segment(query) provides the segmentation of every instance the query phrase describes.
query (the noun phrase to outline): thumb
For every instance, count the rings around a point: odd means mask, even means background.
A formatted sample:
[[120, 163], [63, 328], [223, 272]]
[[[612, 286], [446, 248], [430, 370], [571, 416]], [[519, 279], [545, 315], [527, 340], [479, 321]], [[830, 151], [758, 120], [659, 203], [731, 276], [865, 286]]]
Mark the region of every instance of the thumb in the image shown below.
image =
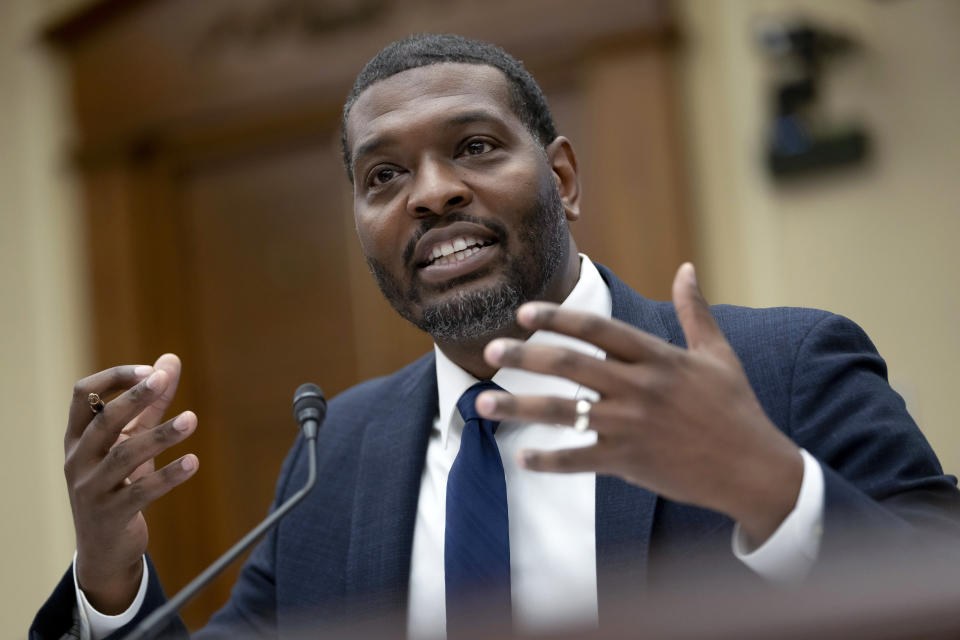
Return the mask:
[[676, 274], [672, 288], [672, 295], [677, 315], [687, 342], [687, 346], [690, 350], [709, 348], [714, 345], [726, 343], [725, 339], [710, 311], [707, 303], [698, 286], [694, 266], [688, 262], [681, 265]]
[[168, 384], [162, 395], [158, 398], [131, 421], [126, 429], [131, 432], [135, 432], [141, 429], [151, 428], [160, 423], [164, 414], [174, 398], [177, 389], [182, 367], [179, 357], [169, 352], [160, 356], [154, 363], [154, 370], [165, 370], [169, 378]]

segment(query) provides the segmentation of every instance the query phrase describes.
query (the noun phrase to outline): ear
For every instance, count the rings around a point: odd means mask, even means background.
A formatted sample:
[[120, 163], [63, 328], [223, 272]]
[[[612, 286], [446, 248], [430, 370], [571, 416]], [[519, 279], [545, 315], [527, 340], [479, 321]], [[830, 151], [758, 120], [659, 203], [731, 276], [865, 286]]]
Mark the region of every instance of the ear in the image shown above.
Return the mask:
[[568, 139], [563, 136], [559, 136], [546, 147], [546, 155], [559, 191], [567, 220], [572, 222], [580, 218], [580, 198], [581, 188], [576, 156], [572, 145]]

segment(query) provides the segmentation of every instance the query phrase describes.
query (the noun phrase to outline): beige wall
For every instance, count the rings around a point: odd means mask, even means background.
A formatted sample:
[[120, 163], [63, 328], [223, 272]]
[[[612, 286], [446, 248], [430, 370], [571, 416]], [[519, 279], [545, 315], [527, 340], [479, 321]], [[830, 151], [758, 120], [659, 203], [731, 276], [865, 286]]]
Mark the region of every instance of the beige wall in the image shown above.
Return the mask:
[[65, 117], [60, 97], [62, 89], [55, 69], [32, 38], [40, 13], [51, 8], [33, 0], [0, 0], [0, 235], [0, 468], [3, 474], [0, 495], [4, 514], [0, 529], [0, 547], [3, 551], [0, 575], [0, 637], [23, 637], [34, 613], [69, 562], [73, 547], [73, 533], [62, 473], [63, 455], [62, 440], [71, 384], [88, 366], [81, 336], [85, 335], [82, 281], [78, 274], [76, 217], [64, 159]]
[[[960, 472], [960, 443], [953, 400], [960, 374], [960, 249], [960, 83], [957, 78], [960, 50], [960, 4], [954, 0], [912, 0], [892, 3], [869, 0], [681, 0], [678, 4], [688, 42], [683, 66], [685, 105], [702, 277], [712, 300], [756, 306], [799, 305], [825, 308], [852, 317], [867, 330], [890, 365], [892, 384], [901, 392], [949, 472]], [[756, 18], [802, 14], [854, 34], [863, 44], [862, 51], [828, 71], [825, 99], [830, 114], [861, 117], [875, 134], [876, 155], [870, 168], [781, 188], [771, 184], [759, 160], [766, 119], [768, 67], [754, 43], [752, 27]]]

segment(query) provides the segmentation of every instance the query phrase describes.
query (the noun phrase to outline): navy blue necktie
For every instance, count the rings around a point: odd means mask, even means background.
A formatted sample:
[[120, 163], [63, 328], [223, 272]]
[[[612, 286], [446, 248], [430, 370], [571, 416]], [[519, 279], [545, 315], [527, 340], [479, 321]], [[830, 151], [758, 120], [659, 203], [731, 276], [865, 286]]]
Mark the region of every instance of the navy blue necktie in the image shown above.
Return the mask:
[[457, 407], [465, 422], [459, 451], [448, 477], [446, 500], [445, 565], [447, 636], [452, 637], [477, 629], [478, 616], [484, 626], [491, 625], [509, 628], [512, 622], [508, 512], [504, 471], [494, 434], [500, 422], [480, 418], [475, 408], [476, 396], [483, 391], [503, 389], [488, 381], [474, 384], [459, 399]]

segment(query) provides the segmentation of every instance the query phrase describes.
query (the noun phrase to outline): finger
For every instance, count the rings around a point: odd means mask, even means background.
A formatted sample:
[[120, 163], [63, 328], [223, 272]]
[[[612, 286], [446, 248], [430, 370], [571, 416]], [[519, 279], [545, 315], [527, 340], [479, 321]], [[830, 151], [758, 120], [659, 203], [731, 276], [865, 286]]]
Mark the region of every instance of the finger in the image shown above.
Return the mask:
[[488, 343], [484, 350], [484, 358], [491, 366], [516, 368], [538, 373], [562, 377], [577, 382], [597, 391], [602, 395], [616, 394], [625, 391], [630, 373], [622, 363], [604, 360], [567, 348], [527, 343], [509, 338], [499, 338]]
[[167, 353], [160, 356], [154, 364], [155, 369], [166, 371], [169, 377], [169, 382], [160, 397], [149, 405], [125, 427], [125, 432], [134, 433], [145, 428], [150, 428], [159, 423], [175, 396], [182, 367], [180, 359], [174, 354]]
[[127, 507], [132, 514], [144, 509], [156, 500], [191, 477], [198, 470], [199, 462], [195, 454], [187, 454], [162, 468], [143, 477], [122, 489], [119, 498], [127, 503]]
[[97, 416], [91, 410], [88, 398], [90, 393], [96, 393], [103, 398], [120, 391], [128, 389], [143, 380], [152, 373], [154, 369], [148, 365], [120, 365], [101, 371], [84, 378], [76, 383], [73, 390], [73, 398], [70, 406], [66, 438], [68, 442], [79, 439], [87, 425]]
[[675, 277], [672, 288], [672, 295], [678, 319], [687, 341], [688, 349], [692, 350], [711, 347], [719, 343], [725, 343], [725, 338], [718, 326], [698, 285], [694, 267], [691, 263], [687, 262], [680, 266]]
[[190, 436], [198, 425], [196, 415], [190, 411], [185, 411], [175, 418], [144, 432], [138, 434], [112, 447], [110, 451], [99, 464], [102, 469], [101, 477], [105, 489], [118, 486], [142, 464]]
[[161, 397], [169, 380], [168, 372], [157, 368], [151, 375], [108, 403], [85, 430], [77, 445], [77, 453], [81, 458], [105, 456], [116, 441], [123, 427], [135, 416]]
[[518, 453], [517, 462], [520, 467], [529, 470], [541, 472], [567, 473], [588, 472], [604, 472], [605, 455], [601, 447], [594, 445], [588, 447], [563, 449], [554, 451], [524, 450]]
[[604, 317], [595, 314], [564, 309], [555, 304], [542, 302], [533, 302], [521, 305], [517, 314], [518, 322], [526, 328], [547, 330], [577, 338], [601, 348], [612, 358], [626, 362], [635, 362], [658, 357], [670, 346], [659, 338], [618, 320]]
[[[548, 396], [516, 396], [508, 393], [488, 391], [477, 395], [476, 406], [478, 413], [485, 418], [495, 420], [514, 420], [538, 423], [571, 426], [577, 421], [577, 400]], [[590, 411], [589, 429], [599, 432], [605, 431], [620, 416], [607, 412], [607, 403], [592, 403]]]

